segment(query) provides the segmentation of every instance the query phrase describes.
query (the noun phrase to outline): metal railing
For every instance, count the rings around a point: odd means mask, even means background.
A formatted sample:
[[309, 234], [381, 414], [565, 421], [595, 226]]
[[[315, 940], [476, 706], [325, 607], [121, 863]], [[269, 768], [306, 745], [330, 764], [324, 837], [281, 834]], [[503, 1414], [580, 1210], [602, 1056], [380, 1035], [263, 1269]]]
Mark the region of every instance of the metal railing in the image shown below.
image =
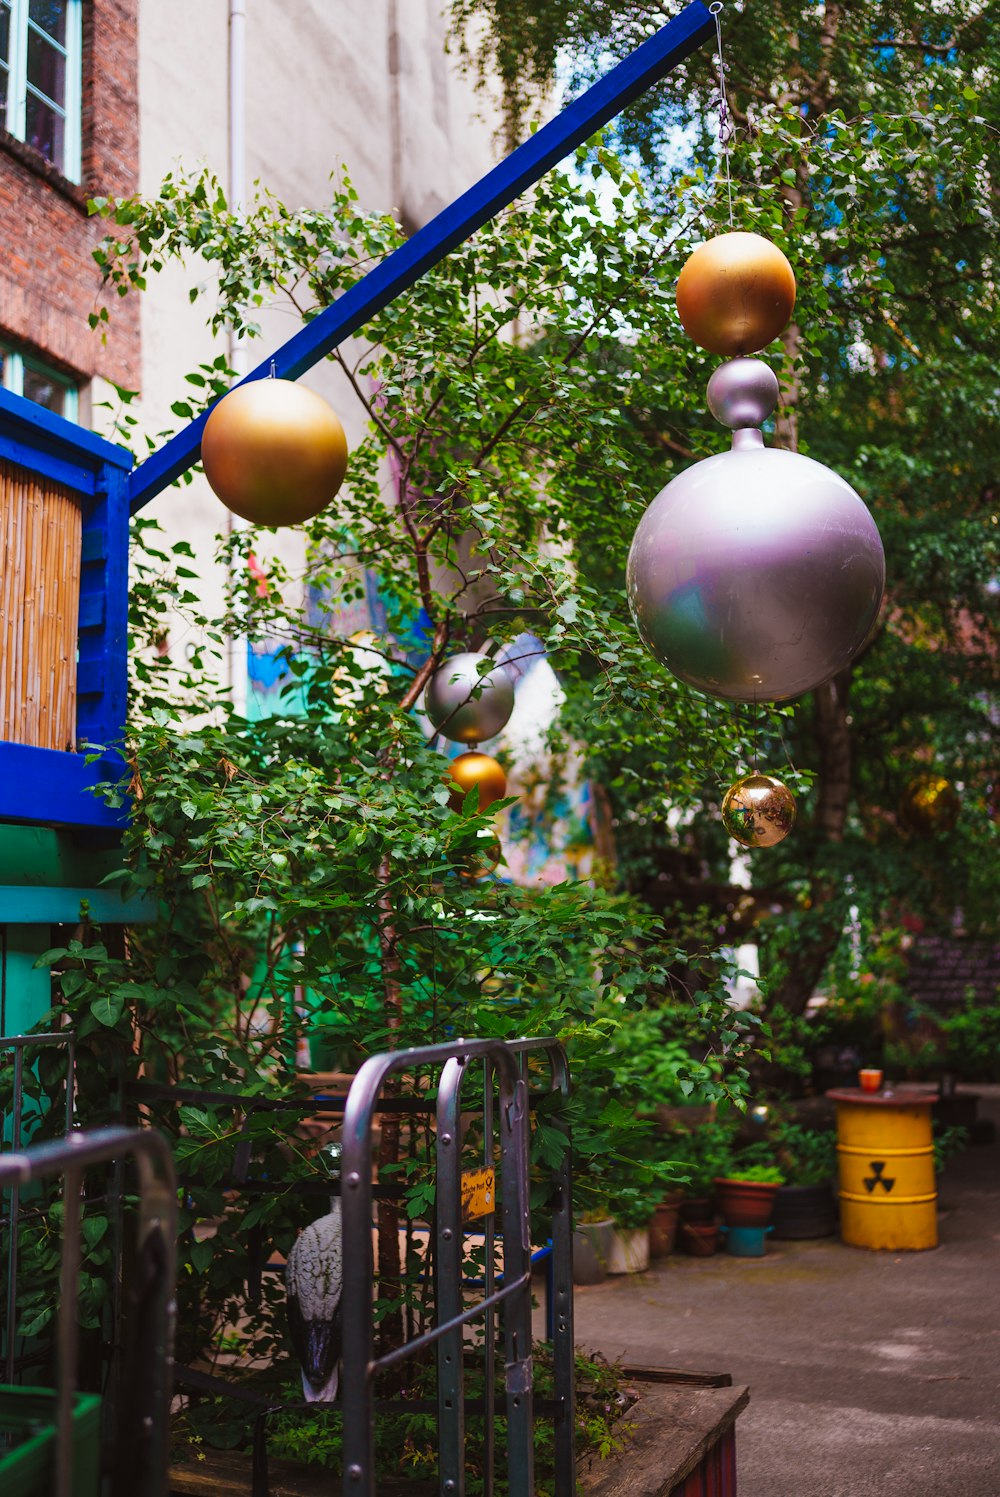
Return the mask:
[[[531, 1350], [531, 1249], [528, 1235], [530, 1112], [547, 1096], [568, 1094], [569, 1072], [562, 1045], [548, 1037], [511, 1041], [462, 1041], [383, 1054], [366, 1061], [344, 1097], [323, 1095], [307, 1100], [219, 1092], [142, 1080], [125, 1083], [125, 1097], [133, 1103], [233, 1108], [245, 1114], [234, 1148], [230, 1189], [251, 1194], [278, 1189], [274, 1181], [253, 1177], [253, 1152], [262, 1140], [250, 1130], [255, 1116], [293, 1112], [342, 1120], [341, 1177], [285, 1182], [290, 1197], [341, 1195], [343, 1232], [343, 1365], [340, 1383], [344, 1433], [344, 1491], [353, 1497], [375, 1493], [374, 1432], [378, 1415], [437, 1413], [442, 1497], [460, 1497], [465, 1488], [465, 1421], [468, 1414], [484, 1418], [484, 1494], [493, 1497], [497, 1412], [506, 1416], [509, 1497], [533, 1497], [534, 1418], [554, 1422], [556, 1497], [573, 1497], [575, 1485], [570, 1170], [569, 1138], [548, 1182], [547, 1330], [552, 1344], [554, 1398], [535, 1399]], [[373, 1203], [400, 1201], [405, 1191], [395, 1181], [373, 1180], [373, 1129], [378, 1116], [429, 1116], [435, 1119], [436, 1199], [423, 1271], [432, 1274], [434, 1305], [433, 1327], [374, 1357], [377, 1279], [374, 1272]], [[492, 1208], [472, 1225], [483, 1237], [483, 1268], [470, 1278], [465, 1267], [462, 1197], [462, 1123], [482, 1127], [482, 1169], [491, 1169], [498, 1151], [503, 1209], [501, 1233], [496, 1233]], [[175, 1384], [198, 1395], [227, 1396], [255, 1410], [254, 1491], [266, 1491], [266, 1419], [279, 1410], [321, 1407], [279, 1398], [195, 1368], [177, 1367]], [[438, 1353], [437, 1399], [375, 1397], [376, 1375], [436, 1345]], [[465, 1396], [463, 1327], [478, 1319], [484, 1327], [484, 1392], [482, 1398]], [[414, 1095], [382, 1095], [389, 1078], [439, 1070], [436, 1091], [429, 1083]], [[498, 1312], [503, 1308], [505, 1394], [497, 1408], [494, 1366]], [[482, 1091], [476, 1119], [470, 1112], [469, 1069], [479, 1071]], [[465, 1294], [480, 1286], [486, 1291], [477, 1304], [465, 1309]], [[249, 1265], [248, 1283], [260, 1278], [260, 1262]]]
[[[69, 1134], [73, 1123], [75, 1084], [75, 1032], [66, 1030], [50, 1033], [9, 1036], [0, 1036], [0, 1054], [13, 1050], [13, 1067], [10, 1148], [15, 1152], [21, 1151], [23, 1141], [24, 1057], [25, 1050], [65, 1046], [67, 1050], [67, 1067], [65, 1117], [65, 1132]], [[16, 1372], [17, 1286], [21, 1216], [20, 1183], [15, 1179], [10, 1187], [10, 1201], [8, 1217], [6, 1308], [4, 1335], [4, 1372], [6, 1383], [12, 1383]]]
[[[555, 1039], [536, 1039], [507, 1043], [497, 1040], [472, 1040], [389, 1053], [369, 1058], [354, 1079], [345, 1109], [342, 1142], [343, 1292], [343, 1490], [347, 1497], [375, 1497], [375, 1379], [377, 1374], [437, 1343], [439, 1488], [444, 1497], [465, 1497], [464, 1326], [482, 1317], [484, 1327], [485, 1389], [481, 1407], [485, 1423], [484, 1483], [487, 1497], [492, 1493], [495, 1445], [494, 1354], [496, 1309], [503, 1305], [507, 1471], [509, 1497], [534, 1497], [534, 1430], [529, 1213], [530, 1153], [527, 1059], [532, 1052], [545, 1052], [550, 1064], [550, 1089], [568, 1091], [569, 1078], [564, 1052]], [[441, 1066], [435, 1105], [437, 1192], [432, 1251], [436, 1286], [434, 1327], [377, 1358], [374, 1353], [374, 1258], [372, 1236], [372, 1131], [383, 1088], [393, 1073]], [[485, 1220], [485, 1297], [464, 1308], [461, 1133], [463, 1084], [473, 1061], [483, 1062], [483, 1161], [491, 1168], [497, 1142], [501, 1164], [503, 1287], [496, 1289], [492, 1213]], [[556, 1497], [570, 1497], [575, 1489], [573, 1454], [574, 1411], [569, 1141], [553, 1180], [553, 1237]], [[499, 1088], [499, 1109], [494, 1116], [494, 1077]]]
[[129, 1406], [119, 1411], [112, 1497], [165, 1497], [167, 1490], [167, 1459], [175, 1306], [177, 1202], [172, 1156], [163, 1136], [154, 1130], [114, 1127], [85, 1132], [71, 1132], [63, 1139], [0, 1155], [0, 1189], [18, 1191], [26, 1184], [56, 1175], [64, 1176], [64, 1205], [57, 1332], [57, 1385], [55, 1395], [55, 1483], [52, 1497], [73, 1497], [73, 1408], [76, 1389], [78, 1340], [77, 1304], [80, 1267], [81, 1200], [86, 1169], [130, 1156], [137, 1162], [139, 1178], [138, 1246], [127, 1320], [129, 1332], [125, 1355]]

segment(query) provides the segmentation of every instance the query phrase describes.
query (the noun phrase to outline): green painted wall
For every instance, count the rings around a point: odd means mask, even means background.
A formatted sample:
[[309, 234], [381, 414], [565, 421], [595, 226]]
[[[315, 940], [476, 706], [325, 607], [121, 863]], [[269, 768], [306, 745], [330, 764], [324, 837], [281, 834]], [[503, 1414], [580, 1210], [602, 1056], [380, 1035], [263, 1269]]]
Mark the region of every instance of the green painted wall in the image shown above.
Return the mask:
[[49, 970], [35, 968], [37, 958], [56, 943], [52, 926], [78, 923], [82, 901], [93, 918], [105, 924], [134, 923], [151, 918], [152, 908], [143, 900], [124, 901], [117, 885], [99, 888], [102, 878], [121, 866], [121, 849], [99, 845], [86, 837], [48, 827], [0, 824], [0, 1034], [22, 1034], [35, 1026], [51, 1006], [51, 982]]

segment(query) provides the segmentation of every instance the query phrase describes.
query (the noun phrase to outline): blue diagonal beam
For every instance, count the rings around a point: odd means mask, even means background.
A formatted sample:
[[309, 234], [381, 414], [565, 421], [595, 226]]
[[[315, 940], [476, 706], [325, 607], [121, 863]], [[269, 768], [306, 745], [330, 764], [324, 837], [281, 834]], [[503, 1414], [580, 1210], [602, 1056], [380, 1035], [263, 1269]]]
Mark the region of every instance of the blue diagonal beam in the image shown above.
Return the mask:
[[[701, 0], [693, 0], [680, 13], [414, 235], [253, 370], [240, 383], [267, 377], [273, 369], [278, 377], [296, 379], [316, 364], [554, 166], [716, 33], [714, 20]], [[130, 482], [130, 509], [135, 513], [198, 460], [206, 412], [197, 417], [134, 470]]]

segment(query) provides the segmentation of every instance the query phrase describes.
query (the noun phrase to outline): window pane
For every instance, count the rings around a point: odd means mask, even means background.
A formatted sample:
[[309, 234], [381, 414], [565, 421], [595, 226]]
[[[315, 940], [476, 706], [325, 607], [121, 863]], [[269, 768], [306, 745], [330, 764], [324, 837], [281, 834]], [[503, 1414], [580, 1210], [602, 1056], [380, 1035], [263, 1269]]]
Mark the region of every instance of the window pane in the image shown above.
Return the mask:
[[58, 105], [65, 105], [65, 54], [35, 31], [29, 31], [27, 72], [29, 85], [41, 92]]
[[9, 62], [10, 30], [10, 11], [8, 5], [0, 1], [0, 61]]
[[8, 69], [0, 63], [0, 127], [6, 128], [6, 111], [8, 92]]
[[64, 121], [62, 115], [48, 104], [39, 99], [29, 91], [27, 98], [25, 141], [58, 167], [63, 164]]
[[68, 7], [67, 0], [29, 0], [29, 19], [64, 46], [66, 41], [66, 14]]
[[25, 397], [43, 406], [54, 413], [63, 414], [65, 401], [66, 389], [64, 385], [44, 373], [25, 364], [23, 378], [23, 390]]

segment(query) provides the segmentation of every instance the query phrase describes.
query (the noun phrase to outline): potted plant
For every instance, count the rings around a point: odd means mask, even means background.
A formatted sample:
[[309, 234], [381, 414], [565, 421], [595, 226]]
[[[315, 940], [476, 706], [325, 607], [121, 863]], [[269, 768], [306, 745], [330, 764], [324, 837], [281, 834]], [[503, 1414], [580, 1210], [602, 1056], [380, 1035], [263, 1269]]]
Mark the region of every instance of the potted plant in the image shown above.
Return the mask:
[[606, 1270], [611, 1274], [640, 1273], [648, 1268], [650, 1259], [649, 1225], [655, 1211], [658, 1198], [662, 1193], [662, 1183], [658, 1180], [644, 1182], [637, 1180], [620, 1186], [610, 1203], [614, 1221]]
[[595, 1202], [575, 1223], [573, 1237], [573, 1281], [576, 1286], [585, 1286], [602, 1282], [607, 1275], [615, 1224], [606, 1203]]
[[750, 1163], [733, 1165], [730, 1172], [714, 1180], [718, 1205], [726, 1225], [732, 1227], [765, 1227], [769, 1224], [776, 1194], [784, 1179], [781, 1170], [774, 1165]]
[[836, 1169], [836, 1135], [831, 1129], [810, 1129], [798, 1123], [789, 1122], [780, 1124], [775, 1134], [776, 1154], [785, 1177], [775, 1196], [772, 1222], [775, 1237], [786, 1240], [819, 1238], [831, 1235], [836, 1231], [838, 1212], [832, 1185]]

